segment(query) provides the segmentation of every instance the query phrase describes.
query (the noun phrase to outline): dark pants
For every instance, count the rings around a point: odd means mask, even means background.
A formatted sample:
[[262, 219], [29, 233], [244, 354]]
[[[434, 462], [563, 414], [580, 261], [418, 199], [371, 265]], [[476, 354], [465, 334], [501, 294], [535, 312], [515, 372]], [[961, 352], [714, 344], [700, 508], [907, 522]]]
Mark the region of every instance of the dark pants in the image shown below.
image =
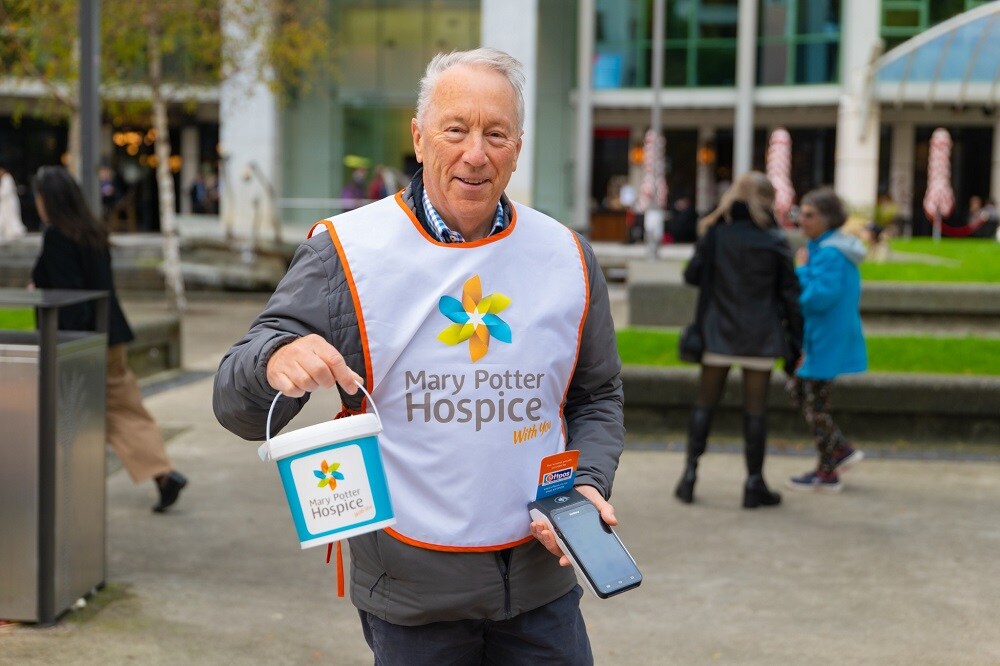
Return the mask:
[[470, 620], [439, 622], [414, 626], [403, 626], [390, 623], [364, 611], [359, 611], [365, 638], [375, 655], [374, 666], [536, 666], [543, 664], [550, 666], [587, 666], [593, 664], [593, 657], [579, 605], [582, 590], [578, 585], [573, 591], [539, 608], [502, 621]]

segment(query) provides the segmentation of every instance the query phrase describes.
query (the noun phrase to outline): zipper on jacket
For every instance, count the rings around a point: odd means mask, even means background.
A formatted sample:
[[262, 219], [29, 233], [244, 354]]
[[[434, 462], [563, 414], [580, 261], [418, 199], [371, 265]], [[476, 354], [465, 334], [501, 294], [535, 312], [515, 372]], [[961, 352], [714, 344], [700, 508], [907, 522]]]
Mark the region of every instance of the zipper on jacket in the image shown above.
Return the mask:
[[505, 619], [511, 619], [511, 613], [510, 584], [509, 578], [510, 566], [513, 550], [509, 548], [496, 552], [495, 556], [503, 584], [504, 588], [504, 615]]

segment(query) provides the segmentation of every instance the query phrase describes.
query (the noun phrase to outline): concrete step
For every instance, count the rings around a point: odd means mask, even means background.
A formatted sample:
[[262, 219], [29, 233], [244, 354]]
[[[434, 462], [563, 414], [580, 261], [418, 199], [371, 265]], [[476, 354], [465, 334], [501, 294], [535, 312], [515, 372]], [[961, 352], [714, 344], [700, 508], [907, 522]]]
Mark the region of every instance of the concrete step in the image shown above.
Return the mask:
[[[832, 401], [834, 417], [848, 439], [950, 443], [994, 444], [1000, 440], [1000, 377], [888, 373], [866, 373], [838, 378], [834, 385]], [[625, 365], [622, 375], [625, 394], [626, 426], [631, 434], [684, 431], [698, 387], [698, 367], [670, 368]], [[772, 377], [767, 410], [770, 432], [777, 436], [811, 441], [812, 436], [784, 390], [785, 376], [776, 372]], [[739, 371], [733, 370], [713, 423], [713, 432], [739, 438], [742, 431], [742, 384]]]
[[[1000, 336], [1000, 284], [976, 283], [915, 283], [868, 281], [863, 283], [860, 310], [867, 330], [900, 333], [971, 335]], [[696, 308], [697, 289], [682, 283], [679, 264], [644, 262], [631, 262], [629, 266], [628, 299], [628, 321], [631, 326], [682, 327], [693, 319]]]

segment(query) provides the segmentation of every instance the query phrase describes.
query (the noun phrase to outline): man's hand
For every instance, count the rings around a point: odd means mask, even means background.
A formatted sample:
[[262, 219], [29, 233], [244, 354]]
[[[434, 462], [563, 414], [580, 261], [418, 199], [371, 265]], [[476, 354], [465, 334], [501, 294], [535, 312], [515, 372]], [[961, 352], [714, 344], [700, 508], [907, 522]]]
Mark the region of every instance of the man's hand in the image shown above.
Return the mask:
[[807, 264], [809, 260], [809, 252], [807, 247], [803, 246], [798, 249], [795, 254], [795, 264], [798, 268]]
[[[543, 522], [535, 521], [530, 524], [531, 534], [539, 541], [553, 554], [560, 557], [559, 562], [560, 566], [570, 566], [571, 562], [558, 546], [555, 535]], [[574, 486], [578, 491], [594, 504], [604, 522], [613, 527], [618, 524], [612, 505], [604, 499], [600, 492], [596, 488], [586, 485]]]
[[340, 385], [347, 393], [352, 395], [358, 391], [357, 383], [364, 381], [359, 375], [349, 368], [339, 351], [319, 335], [311, 334], [279, 348], [269, 359], [266, 371], [267, 380], [271, 387], [290, 397], [298, 397], [321, 388], [331, 388], [335, 383]]

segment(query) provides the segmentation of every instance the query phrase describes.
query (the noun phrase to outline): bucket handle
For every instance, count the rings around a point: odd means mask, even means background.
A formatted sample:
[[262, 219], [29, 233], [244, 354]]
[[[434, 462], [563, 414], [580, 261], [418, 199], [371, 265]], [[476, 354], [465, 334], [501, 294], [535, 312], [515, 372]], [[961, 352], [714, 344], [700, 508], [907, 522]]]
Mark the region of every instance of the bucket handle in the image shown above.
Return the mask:
[[[262, 461], [266, 462], [271, 460], [270, 450], [271, 432], [271, 421], [274, 408], [279, 398], [284, 395], [282, 392], [278, 391], [271, 404], [267, 416], [265, 433], [267, 441], [258, 448], [258, 454]], [[361, 382], [356, 382], [357, 386], [368, 399], [378, 421], [381, 425], [381, 419], [376, 405], [371, 395], [365, 388]]]

